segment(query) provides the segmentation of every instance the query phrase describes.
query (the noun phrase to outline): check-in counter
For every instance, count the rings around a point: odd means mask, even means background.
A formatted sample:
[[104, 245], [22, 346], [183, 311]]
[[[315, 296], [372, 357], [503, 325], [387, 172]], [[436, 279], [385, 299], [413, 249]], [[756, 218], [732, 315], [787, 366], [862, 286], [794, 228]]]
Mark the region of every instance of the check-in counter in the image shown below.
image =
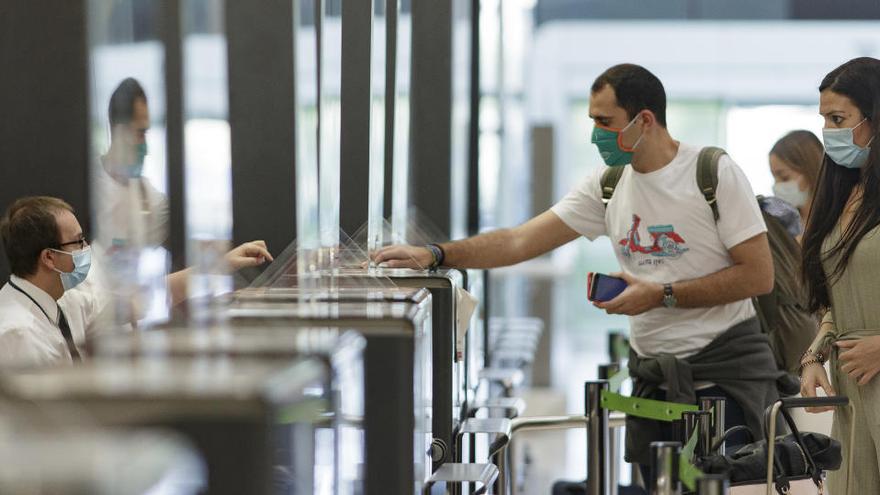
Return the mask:
[[351, 302], [321, 302], [314, 299], [304, 301], [288, 298], [265, 299], [236, 297], [231, 303], [227, 315], [227, 323], [232, 329], [257, 327], [274, 331], [293, 331], [305, 327], [318, 327], [354, 329], [366, 339], [364, 358], [365, 397], [364, 410], [365, 457], [364, 462], [365, 494], [420, 493], [424, 483], [430, 474], [431, 426], [431, 295], [426, 291], [411, 291], [404, 299], [393, 302], [379, 300]]
[[[309, 357], [319, 359], [328, 370], [329, 382], [324, 385], [322, 397], [327, 401], [328, 407], [316, 430], [314, 441], [315, 461], [315, 493], [326, 493], [329, 486], [335, 495], [351, 495], [363, 493], [364, 434], [364, 362], [365, 340], [358, 332], [333, 328], [304, 328], [280, 332], [276, 329], [242, 326], [235, 328], [224, 326], [205, 329], [182, 327], [161, 328], [143, 332], [109, 334], [100, 336], [94, 343], [92, 353], [96, 359], [125, 359], [150, 356], [160, 358], [195, 358], [258, 359], [269, 361], [289, 362], [301, 357]], [[293, 450], [303, 445], [290, 445]]]
[[90, 418], [96, 426], [129, 428], [158, 427], [174, 430], [189, 439], [205, 460], [208, 473], [208, 487], [205, 494], [313, 494], [315, 489], [313, 448], [314, 426], [327, 406], [320, 394], [328, 380], [327, 369], [318, 359], [304, 358], [282, 362], [256, 359], [194, 358], [150, 358], [101, 359], [70, 366], [9, 370], [0, 375], [0, 393], [9, 401], [31, 404], [45, 411], [60, 408], [76, 410]]
[[[38, 428], [31, 422], [24, 430], [17, 429], [0, 434], [0, 493], [30, 495], [198, 495], [206, 486], [205, 469], [202, 460], [189, 444], [176, 436], [156, 431], [112, 432], [98, 429], [60, 428], [45, 424]], [[5, 423], [6, 418], [0, 417], [0, 423]]]
[[[433, 468], [450, 459], [454, 431], [465, 414], [467, 390], [476, 385], [469, 383], [468, 376], [473, 374], [467, 367], [469, 361], [465, 359], [467, 339], [458, 339], [457, 310], [457, 289], [467, 287], [467, 273], [457, 270], [439, 270], [432, 272], [421, 270], [376, 268], [372, 269], [344, 268], [338, 270], [332, 283], [336, 285], [335, 290], [326, 292], [326, 297], [345, 297], [349, 301], [352, 297], [344, 294], [356, 294], [358, 290], [368, 293], [377, 291], [394, 295], [394, 289], [428, 289], [432, 299], [433, 406], [434, 414], [432, 428], [436, 447], [433, 452], [441, 456], [433, 459]], [[271, 268], [258, 280], [253, 288], [266, 294], [265, 290], [296, 289], [301, 282], [294, 263], [279, 258]], [[296, 291], [281, 292], [291, 298]]]

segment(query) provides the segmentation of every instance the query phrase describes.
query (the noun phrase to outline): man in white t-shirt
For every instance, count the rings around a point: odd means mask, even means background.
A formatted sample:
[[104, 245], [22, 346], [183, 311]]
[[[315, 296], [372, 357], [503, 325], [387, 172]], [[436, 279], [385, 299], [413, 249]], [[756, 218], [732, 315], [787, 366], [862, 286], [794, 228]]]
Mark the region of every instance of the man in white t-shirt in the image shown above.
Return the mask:
[[[515, 228], [498, 230], [459, 241], [422, 247], [392, 246], [373, 253], [374, 261], [389, 267], [422, 267], [440, 264], [451, 267], [486, 268], [515, 264], [540, 255], [582, 236], [592, 240], [604, 235], [611, 237], [628, 288], [613, 300], [595, 305], [611, 314], [629, 314], [634, 358], [629, 362], [639, 396], [693, 403], [702, 391], [728, 397], [728, 426], [746, 423], [753, 429], [759, 429], [764, 403], [775, 398], [776, 368], [769, 345], [761, 333], [750, 298], [771, 291], [774, 283], [772, 260], [762, 216], [748, 181], [738, 166], [725, 154], [718, 164], [717, 205], [721, 214], [716, 223], [711, 208], [696, 182], [698, 147], [673, 140], [666, 127], [666, 94], [661, 82], [651, 72], [637, 65], [624, 64], [612, 67], [596, 79], [590, 93], [590, 115], [595, 125], [592, 138], [608, 167], [626, 167], [607, 205], [603, 201], [601, 178], [607, 167], [596, 171], [548, 211]], [[663, 440], [669, 433], [652, 427], [634, 443], [628, 438], [628, 459], [646, 462], [648, 440]], [[746, 348], [755, 359], [755, 373], [747, 376], [724, 353]]]

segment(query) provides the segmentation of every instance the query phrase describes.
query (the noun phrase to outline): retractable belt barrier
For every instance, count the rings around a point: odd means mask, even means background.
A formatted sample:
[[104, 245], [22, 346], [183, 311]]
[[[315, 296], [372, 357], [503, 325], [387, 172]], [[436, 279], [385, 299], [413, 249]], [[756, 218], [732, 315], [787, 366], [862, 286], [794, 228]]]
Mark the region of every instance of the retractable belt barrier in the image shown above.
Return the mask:
[[[621, 370], [609, 379], [609, 388], [601, 392], [601, 406], [610, 411], [618, 411], [630, 416], [669, 422], [681, 419], [684, 412], [699, 411], [699, 406], [657, 400], [625, 396], [619, 393], [622, 384], [629, 376], [627, 370]], [[694, 466], [692, 461], [698, 438], [699, 430], [695, 429], [680, 454], [679, 475], [680, 481], [690, 490], [694, 490], [696, 486], [696, 478], [704, 473]]]

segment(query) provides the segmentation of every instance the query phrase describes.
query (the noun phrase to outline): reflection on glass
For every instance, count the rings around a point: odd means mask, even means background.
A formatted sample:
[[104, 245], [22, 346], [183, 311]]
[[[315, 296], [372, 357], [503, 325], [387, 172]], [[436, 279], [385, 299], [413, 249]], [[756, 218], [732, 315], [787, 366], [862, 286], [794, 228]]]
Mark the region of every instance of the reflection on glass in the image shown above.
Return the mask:
[[168, 237], [168, 203], [165, 193], [166, 175], [165, 152], [164, 51], [158, 37], [161, 14], [159, 4], [123, 0], [112, 2], [90, 0], [88, 4], [89, 56], [91, 75], [91, 118], [93, 209], [95, 219], [94, 272], [89, 283], [98, 290], [98, 295], [113, 294], [112, 305], [108, 300], [109, 318], [117, 324], [148, 323], [166, 318], [167, 310], [164, 277], [168, 263], [167, 250], [162, 247]]

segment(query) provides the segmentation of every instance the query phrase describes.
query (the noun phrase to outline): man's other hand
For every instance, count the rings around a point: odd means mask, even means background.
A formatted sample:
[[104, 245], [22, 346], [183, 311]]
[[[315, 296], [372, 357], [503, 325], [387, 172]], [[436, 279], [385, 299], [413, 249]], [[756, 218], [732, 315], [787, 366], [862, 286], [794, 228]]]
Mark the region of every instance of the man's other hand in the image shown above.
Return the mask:
[[638, 315], [662, 305], [663, 295], [663, 288], [662, 284], [642, 280], [625, 273], [613, 273], [612, 276], [624, 279], [628, 285], [624, 291], [612, 300], [605, 302], [593, 302], [594, 306], [604, 310], [609, 314], [621, 314], [631, 316]]

